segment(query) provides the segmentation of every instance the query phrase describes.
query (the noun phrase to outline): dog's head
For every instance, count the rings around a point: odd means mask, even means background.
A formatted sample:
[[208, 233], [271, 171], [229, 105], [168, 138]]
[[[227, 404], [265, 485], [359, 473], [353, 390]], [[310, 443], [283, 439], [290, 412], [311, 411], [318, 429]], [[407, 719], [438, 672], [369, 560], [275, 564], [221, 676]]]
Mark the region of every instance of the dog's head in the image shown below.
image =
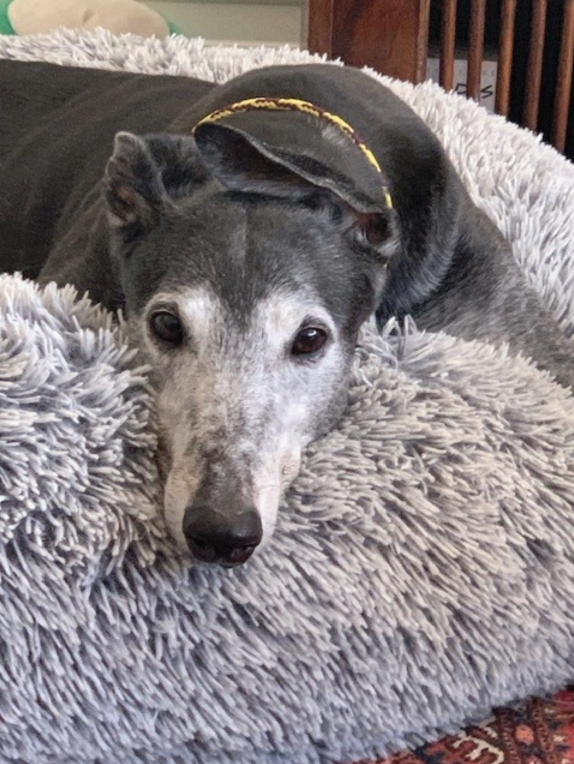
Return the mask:
[[359, 328], [378, 304], [385, 281], [385, 265], [397, 246], [396, 219], [381, 189], [381, 180], [366, 164], [353, 145], [319, 127], [314, 154], [280, 149], [237, 127], [204, 124], [193, 137], [118, 135], [105, 181], [113, 253], [131, 326], [153, 369], [166, 465], [165, 511], [172, 534], [197, 560], [228, 565], [244, 562], [258, 545], [271, 538], [282, 493], [298, 472], [302, 447], [334, 425], [345, 407], [350, 365]]

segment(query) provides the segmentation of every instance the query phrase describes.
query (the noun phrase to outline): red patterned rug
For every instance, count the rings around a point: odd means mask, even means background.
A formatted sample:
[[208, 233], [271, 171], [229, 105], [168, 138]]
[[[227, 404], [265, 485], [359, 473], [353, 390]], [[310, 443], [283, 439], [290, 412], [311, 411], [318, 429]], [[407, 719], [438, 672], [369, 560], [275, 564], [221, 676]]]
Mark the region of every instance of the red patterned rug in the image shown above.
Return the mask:
[[428, 744], [410, 752], [399, 753], [375, 764], [574, 764], [574, 687], [556, 694], [552, 699], [533, 698], [512, 708], [497, 709], [492, 718], [480, 726], [470, 727], [456, 735], [446, 736], [437, 742]]

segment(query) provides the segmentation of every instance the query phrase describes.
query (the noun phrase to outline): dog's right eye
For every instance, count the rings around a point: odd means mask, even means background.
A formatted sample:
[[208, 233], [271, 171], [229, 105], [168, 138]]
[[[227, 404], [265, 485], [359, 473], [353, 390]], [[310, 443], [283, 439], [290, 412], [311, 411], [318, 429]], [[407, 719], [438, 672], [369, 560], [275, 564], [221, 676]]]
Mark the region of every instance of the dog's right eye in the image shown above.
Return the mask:
[[172, 313], [163, 310], [155, 312], [151, 315], [149, 323], [151, 331], [155, 337], [164, 343], [174, 346], [180, 345], [183, 340], [183, 328], [178, 317]]

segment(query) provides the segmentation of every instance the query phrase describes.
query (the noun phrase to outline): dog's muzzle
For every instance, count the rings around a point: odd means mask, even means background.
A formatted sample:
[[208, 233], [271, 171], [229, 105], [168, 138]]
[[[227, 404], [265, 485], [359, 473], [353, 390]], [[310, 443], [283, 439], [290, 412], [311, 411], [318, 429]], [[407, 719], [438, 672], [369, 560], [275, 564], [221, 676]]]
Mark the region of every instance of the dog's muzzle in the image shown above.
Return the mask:
[[246, 508], [231, 515], [226, 515], [203, 504], [194, 504], [185, 511], [183, 523], [183, 532], [192, 556], [198, 561], [232, 567], [242, 564], [249, 559], [262, 539], [262, 524], [259, 514], [255, 508]]

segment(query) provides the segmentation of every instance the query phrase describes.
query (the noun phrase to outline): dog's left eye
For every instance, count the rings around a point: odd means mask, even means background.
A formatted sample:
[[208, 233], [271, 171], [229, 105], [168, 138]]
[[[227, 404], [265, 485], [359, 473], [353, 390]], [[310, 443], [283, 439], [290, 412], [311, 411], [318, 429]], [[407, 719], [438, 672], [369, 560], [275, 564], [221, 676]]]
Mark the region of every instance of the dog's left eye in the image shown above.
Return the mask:
[[180, 321], [178, 317], [172, 313], [162, 310], [152, 314], [150, 318], [150, 328], [155, 337], [165, 343], [175, 346], [180, 345], [183, 340], [183, 329]]
[[300, 330], [296, 336], [291, 347], [291, 354], [295, 356], [301, 356], [315, 354], [324, 347], [328, 337], [327, 333], [324, 329], [316, 327], [307, 327]]

